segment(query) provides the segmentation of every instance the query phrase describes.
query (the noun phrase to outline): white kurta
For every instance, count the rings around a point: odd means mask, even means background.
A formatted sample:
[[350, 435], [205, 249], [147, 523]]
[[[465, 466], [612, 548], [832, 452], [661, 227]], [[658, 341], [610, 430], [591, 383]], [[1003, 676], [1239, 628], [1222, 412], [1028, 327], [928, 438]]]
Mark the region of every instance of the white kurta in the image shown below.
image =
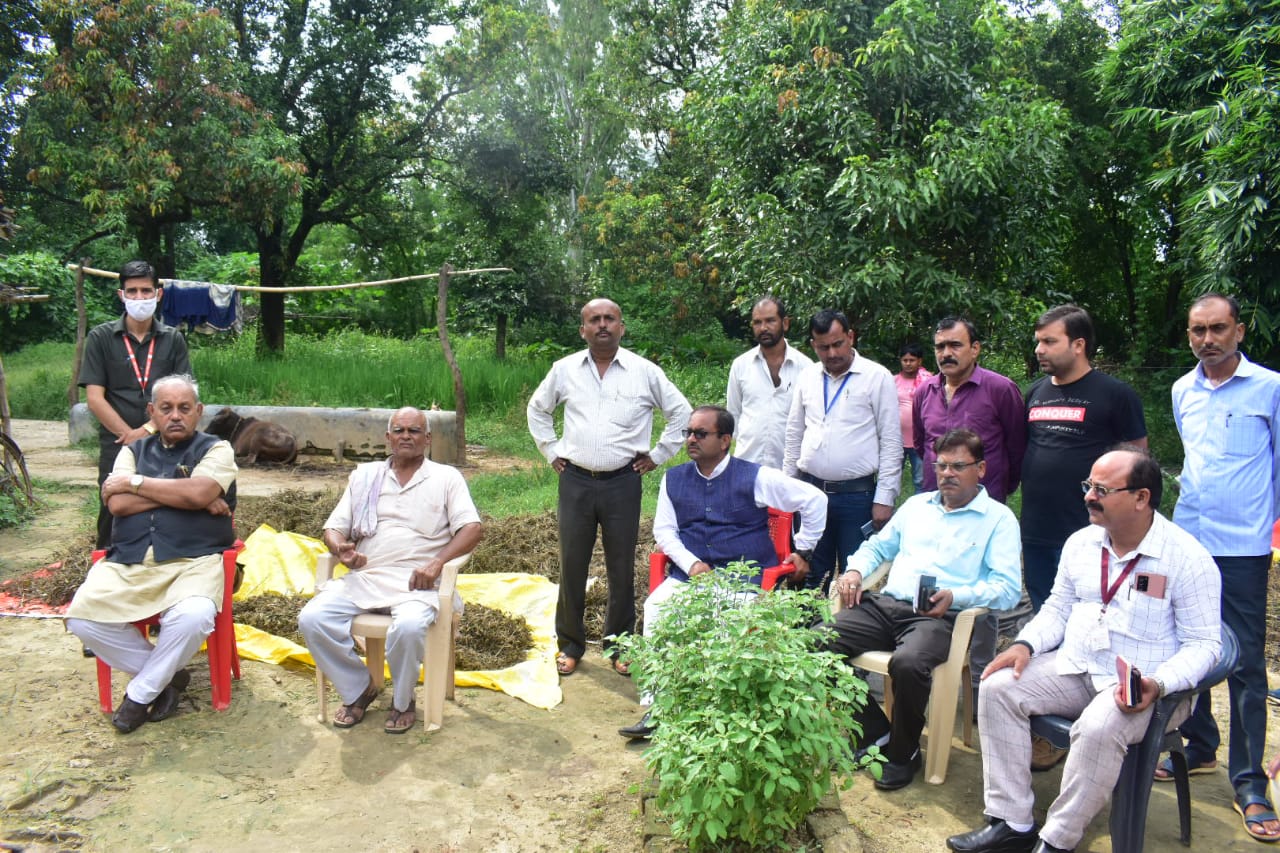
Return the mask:
[[[421, 466], [403, 487], [392, 470], [386, 473], [377, 505], [378, 524], [375, 534], [357, 542], [357, 550], [367, 556], [367, 566], [329, 581], [323, 589], [340, 591], [362, 609], [386, 608], [409, 600], [420, 600], [435, 606], [438, 598], [436, 590], [409, 590], [409, 580], [413, 572], [441, 552], [453, 536], [465, 525], [481, 521], [463, 477], [456, 469], [424, 459]], [[352, 523], [350, 484], [324, 526], [350, 536]], [[364, 463], [360, 468], [390, 465], [389, 461]], [[359, 475], [359, 470], [352, 473], [352, 481]]]

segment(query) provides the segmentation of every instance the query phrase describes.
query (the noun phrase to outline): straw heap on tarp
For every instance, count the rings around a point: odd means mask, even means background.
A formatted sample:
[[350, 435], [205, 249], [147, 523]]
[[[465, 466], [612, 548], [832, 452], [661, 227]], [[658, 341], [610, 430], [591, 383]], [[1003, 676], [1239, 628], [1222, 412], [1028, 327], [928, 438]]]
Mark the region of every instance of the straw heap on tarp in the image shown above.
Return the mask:
[[[554, 708], [563, 699], [554, 665], [556, 641], [553, 623], [558, 587], [542, 576], [512, 573], [459, 574], [457, 590], [465, 603], [480, 604], [526, 620], [535, 643], [525, 662], [497, 671], [457, 671], [454, 684], [464, 687], [482, 687], [504, 692], [539, 708]], [[281, 533], [264, 524], [245, 540], [245, 549], [239, 558], [245, 569], [244, 580], [235, 599], [270, 593], [288, 595], [312, 593], [314, 586], [316, 558], [327, 550], [321, 541], [293, 533]], [[237, 642], [241, 656], [276, 664], [291, 660], [314, 666], [314, 661], [305, 647], [244, 624], [236, 624]]]

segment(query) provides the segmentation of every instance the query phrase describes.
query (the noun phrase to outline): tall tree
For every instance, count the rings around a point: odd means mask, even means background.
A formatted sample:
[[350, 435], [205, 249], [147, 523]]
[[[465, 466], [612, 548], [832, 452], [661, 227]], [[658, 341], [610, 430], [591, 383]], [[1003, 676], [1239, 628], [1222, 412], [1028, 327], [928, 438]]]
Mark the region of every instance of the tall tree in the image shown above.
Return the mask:
[[[1163, 248], [1174, 258], [1189, 261], [1189, 286], [1194, 292], [1223, 288], [1237, 293], [1253, 307], [1257, 333], [1274, 349], [1280, 342], [1280, 203], [1280, 31], [1280, 0], [1200, 0], [1190, 3], [1173, 0], [1147, 0], [1122, 4], [1120, 39], [1101, 66], [1101, 74], [1125, 127], [1158, 133], [1165, 148], [1150, 179], [1151, 186], [1169, 199], [1172, 244]], [[1166, 302], [1180, 316], [1185, 300], [1180, 292]], [[1182, 270], [1170, 269], [1170, 280], [1181, 281]]]
[[[359, 226], [361, 221], [385, 215], [395, 181], [423, 173], [423, 162], [440, 140], [444, 105], [468, 84], [471, 58], [458, 51], [431, 47], [428, 37], [433, 26], [456, 23], [457, 6], [445, 0], [231, 0], [223, 5], [237, 28], [239, 57], [252, 70], [249, 88], [254, 98], [272, 111], [277, 124], [295, 140], [307, 172], [300, 197], [293, 205], [255, 226], [262, 286], [287, 286], [310, 233], [323, 223]], [[263, 293], [259, 345], [276, 352], [284, 348], [284, 295]], [[425, 61], [435, 71], [417, 79], [416, 101], [396, 87], [411, 68]]]
[[46, 0], [41, 10], [48, 20], [52, 49], [44, 55], [41, 81], [26, 105], [25, 121], [16, 141], [16, 155], [34, 186], [56, 198], [77, 201], [90, 213], [96, 236], [127, 233], [136, 239], [140, 253], [153, 261], [162, 275], [173, 275], [174, 227], [214, 208], [234, 217], [256, 221], [278, 207], [298, 188], [301, 167], [291, 159], [287, 142], [244, 95], [230, 48], [233, 33], [218, 11], [179, 1], [158, 4], [144, 0]]

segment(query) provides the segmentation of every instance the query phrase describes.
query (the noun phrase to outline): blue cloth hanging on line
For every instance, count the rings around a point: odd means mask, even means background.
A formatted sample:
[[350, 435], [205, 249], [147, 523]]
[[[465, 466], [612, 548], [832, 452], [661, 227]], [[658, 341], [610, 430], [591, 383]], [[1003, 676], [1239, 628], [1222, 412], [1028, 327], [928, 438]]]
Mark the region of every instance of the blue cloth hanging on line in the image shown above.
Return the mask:
[[164, 289], [160, 307], [163, 322], [174, 327], [185, 326], [188, 330], [209, 334], [229, 331], [240, 332], [243, 325], [240, 297], [234, 286], [204, 282], [164, 279], [162, 283]]

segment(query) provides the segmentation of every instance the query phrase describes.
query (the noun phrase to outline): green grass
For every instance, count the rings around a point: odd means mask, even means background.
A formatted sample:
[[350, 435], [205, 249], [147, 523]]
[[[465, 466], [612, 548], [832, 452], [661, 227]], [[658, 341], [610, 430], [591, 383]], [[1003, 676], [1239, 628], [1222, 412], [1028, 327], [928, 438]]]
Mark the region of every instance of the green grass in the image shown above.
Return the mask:
[[66, 420], [68, 411], [67, 389], [69, 385], [74, 354], [74, 345], [61, 343], [41, 343], [4, 356], [3, 364], [11, 413], [14, 418], [49, 420]]

